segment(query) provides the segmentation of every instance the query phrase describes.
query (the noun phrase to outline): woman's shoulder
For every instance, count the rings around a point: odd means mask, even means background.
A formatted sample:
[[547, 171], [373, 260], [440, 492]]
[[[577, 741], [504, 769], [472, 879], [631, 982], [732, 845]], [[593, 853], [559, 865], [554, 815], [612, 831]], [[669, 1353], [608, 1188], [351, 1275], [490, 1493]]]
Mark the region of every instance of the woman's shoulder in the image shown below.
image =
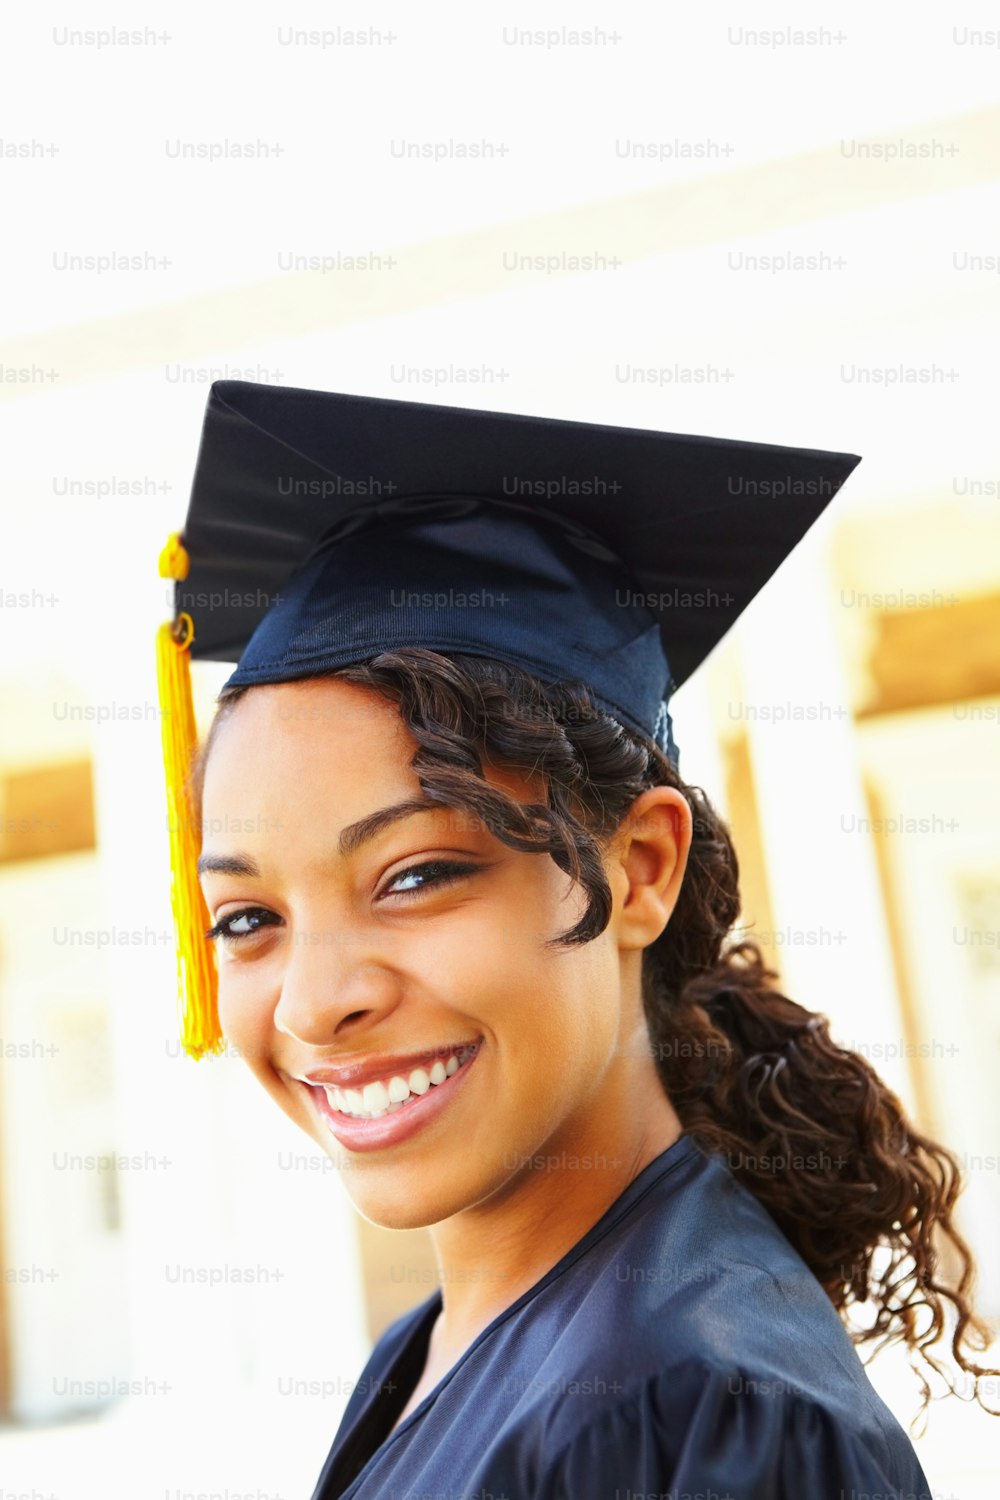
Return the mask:
[[565, 1440], [594, 1417], [614, 1422], [613, 1412], [638, 1414], [670, 1404], [670, 1422], [683, 1424], [706, 1385], [712, 1387], [735, 1413], [764, 1401], [767, 1411], [824, 1411], [839, 1423], [876, 1433], [896, 1424], [869, 1380], [854, 1345], [823, 1288], [761, 1204], [714, 1157], [699, 1155], [680, 1176], [653, 1174], [618, 1214], [611, 1214], [510, 1322], [494, 1345], [509, 1377], [531, 1376], [525, 1395], [536, 1391], [556, 1400], [546, 1426]]
[[806, 1351], [822, 1341], [824, 1364], [835, 1353], [849, 1376], [861, 1371], [860, 1361], [835, 1309], [813, 1273], [754, 1195], [737, 1181], [721, 1158], [696, 1150], [685, 1154], [683, 1172], [654, 1171], [638, 1193], [625, 1195], [623, 1213], [607, 1215], [538, 1298], [535, 1314], [544, 1320], [546, 1303], [556, 1305], [562, 1318], [577, 1303], [582, 1315], [575, 1327], [600, 1330], [602, 1358], [609, 1353], [603, 1330], [620, 1329], [634, 1369], [648, 1356], [642, 1377], [694, 1355], [779, 1376], [802, 1375], [818, 1361]]
[[555, 1421], [548, 1427], [546, 1460], [537, 1493], [539, 1500], [561, 1497], [621, 1493], [624, 1473], [635, 1493], [662, 1493], [664, 1475], [669, 1475], [671, 1493], [739, 1495], [740, 1500], [842, 1499], [852, 1494], [907, 1496], [907, 1500], [932, 1500], [930, 1488], [908, 1438], [889, 1413], [831, 1405], [809, 1390], [801, 1391], [779, 1378], [762, 1376], [699, 1357], [648, 1378], [615, 1403], [585, 1414], [578, 1406], [561, 1434]]
[[599, 1470], [601, 1452], [649, 1454], [650, 1471], [670, 1471], [679, 1491], [704, 1489], [706, 1473], [741, 1480], [740, 1495], [785, 1495], [776, 1478], [779, 1467], [788, 1482], [787, 1494], [827, 1495], [831, 1472], [857, 1491], [921, 1494], [922, 1473], [906, 1436], [873, 1387], [845, 1328], [818, 1281], [760, 1203], [715, 1156], [699, 1155], [680, 1180], [654, 1177], [550, 1287], [534, 1308], [535, 1378], [556, 1398], [546, 1417], [547, 1446], [558, 1494], [587, 1493], [584, 1476]]

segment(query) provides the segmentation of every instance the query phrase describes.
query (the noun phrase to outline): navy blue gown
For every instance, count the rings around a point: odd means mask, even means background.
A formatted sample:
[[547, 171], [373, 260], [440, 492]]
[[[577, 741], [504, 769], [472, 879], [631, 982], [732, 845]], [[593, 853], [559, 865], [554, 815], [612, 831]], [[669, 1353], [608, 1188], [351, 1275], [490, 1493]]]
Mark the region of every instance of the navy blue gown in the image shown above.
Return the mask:
[[724, 1161], [683, 1136], [644, 1168], [594, 1226], [537, 1283], [490, 1323], [392, 1436], [386, 1438], [422, 1372], [432, 1325], [442, 1306], [440, 1291], [392, 1324], [378, 1341], [346, 1409], [312, 1500], [646, 1500], [650, 1496], [693, 1500], [931, 1500], [931, 1492], [908, 1437], [873, 1388], [843, 1325], [820, 1285], [752, 1193], [735, 1180]]

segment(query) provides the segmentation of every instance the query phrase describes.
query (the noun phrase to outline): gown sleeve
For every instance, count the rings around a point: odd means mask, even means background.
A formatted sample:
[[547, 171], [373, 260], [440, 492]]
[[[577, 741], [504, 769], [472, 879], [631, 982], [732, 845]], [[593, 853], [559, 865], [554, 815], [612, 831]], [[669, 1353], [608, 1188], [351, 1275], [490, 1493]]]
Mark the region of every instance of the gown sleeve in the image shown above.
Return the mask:
[[933, 1500], [931, 1489], [906, 1435], [885, 1408], [885, 1423], [880, 1422], [873, 1407], [870, 1422], [850, 1424], [815, 1399], [788, 1390], [785, 1381], [746, 1378], [733, 1372], [704, 1370], [657, 1376], [626, 1401], [587, 1424], [555, 1456], [542, 1475], [537, 1500], [622, 1500], [622, 1496], [669, 1496], [669, 1500], [851, 1500], [852, 1496], [894, 1500]]

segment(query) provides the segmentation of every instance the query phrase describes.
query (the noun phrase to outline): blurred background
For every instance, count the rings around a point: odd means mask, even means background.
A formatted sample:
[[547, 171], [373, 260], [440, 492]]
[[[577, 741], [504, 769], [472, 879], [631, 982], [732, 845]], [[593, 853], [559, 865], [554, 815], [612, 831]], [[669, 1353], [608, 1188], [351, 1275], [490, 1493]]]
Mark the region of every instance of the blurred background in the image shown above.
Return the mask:
[[[373, 1338], [437, 1284], [426, 1231], [392, 1235], [359, 1219], [330, 1163], [276, 1110], [232, 1054], [194, 1064], [178, 1046], [153, 633], [172, 605], [156, 561], [168, 533], [182, 527], [208, 385], [233, 378], [857, 452], [865, 460], [828, 511], [672, 706], [682, 767], [729, 816], [743, 865], [744, 929], [766, 946], [789, 994], [830, 1017], [836, 1039], [868, 1055], [924, 1130], [953, 1147], [968, 1177], [958, 1220], [979, 1261], [979, 1310], [1000, 1323], [1000, 480], [996, 364], [1000, 278], [1000, 52], [995, 7], [963, 6], [922, 20], [902, 5], [651, 11], [642, 5], [476, 11], [443, 5], [347, 10], [303, 2], [281, 20], [230, 7], [106, 8], [98, 17], [46, 3], [3, 20], [0, 168], [6, 214], [0, 368], [4, 485], [0, 603], [0, 1495], [113, 1500], [196, 1492], [286, 1500], [309, 1495]], [[996, 1494], [998, 1424], [969, 1403], [969, 1385], [933, 1409], [917, 1450], [936, 1494], [975, 1500]], [[918, 1384], [889, 1353], [869, 1373], [905, 1427], [916, 1410]], [[202, 727], [228, 666], [195, 667]]]

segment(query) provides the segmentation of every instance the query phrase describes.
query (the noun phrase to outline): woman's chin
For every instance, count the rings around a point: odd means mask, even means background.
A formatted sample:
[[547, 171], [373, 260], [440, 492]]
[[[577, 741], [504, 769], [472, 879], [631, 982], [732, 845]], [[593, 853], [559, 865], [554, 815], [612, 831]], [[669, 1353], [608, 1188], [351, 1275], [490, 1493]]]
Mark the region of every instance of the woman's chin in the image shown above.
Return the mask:
[[364, 1185], [345, 1175], [345, 1184], [354, 1207], [362, 1217], [378, 1227], [391, 1230], [407, 1230], [426, 1229], [447, 1219], [469, 1206], [470, 1199], [453, 1188], [438, 1193], [423, 1183], [417, 1192], [412, 1179], [401, 1175], [398, 1183], [386, 1180]]
[[389, 1157], [367, 1153], [355, 1155], [334, 1144], [327, 1152], [339, 1172], [344, 1188], [357, 1211], [370, 1222], [382, 1228], [399, 1230], [422, 1229], [437, 1225], [491, 1198], [510, 1176], [497, 1160], [485, 1160], [485, 1151], [477, 1153], [474, 1145], [447, 1160], [403, 1161], [390, 1162]]

